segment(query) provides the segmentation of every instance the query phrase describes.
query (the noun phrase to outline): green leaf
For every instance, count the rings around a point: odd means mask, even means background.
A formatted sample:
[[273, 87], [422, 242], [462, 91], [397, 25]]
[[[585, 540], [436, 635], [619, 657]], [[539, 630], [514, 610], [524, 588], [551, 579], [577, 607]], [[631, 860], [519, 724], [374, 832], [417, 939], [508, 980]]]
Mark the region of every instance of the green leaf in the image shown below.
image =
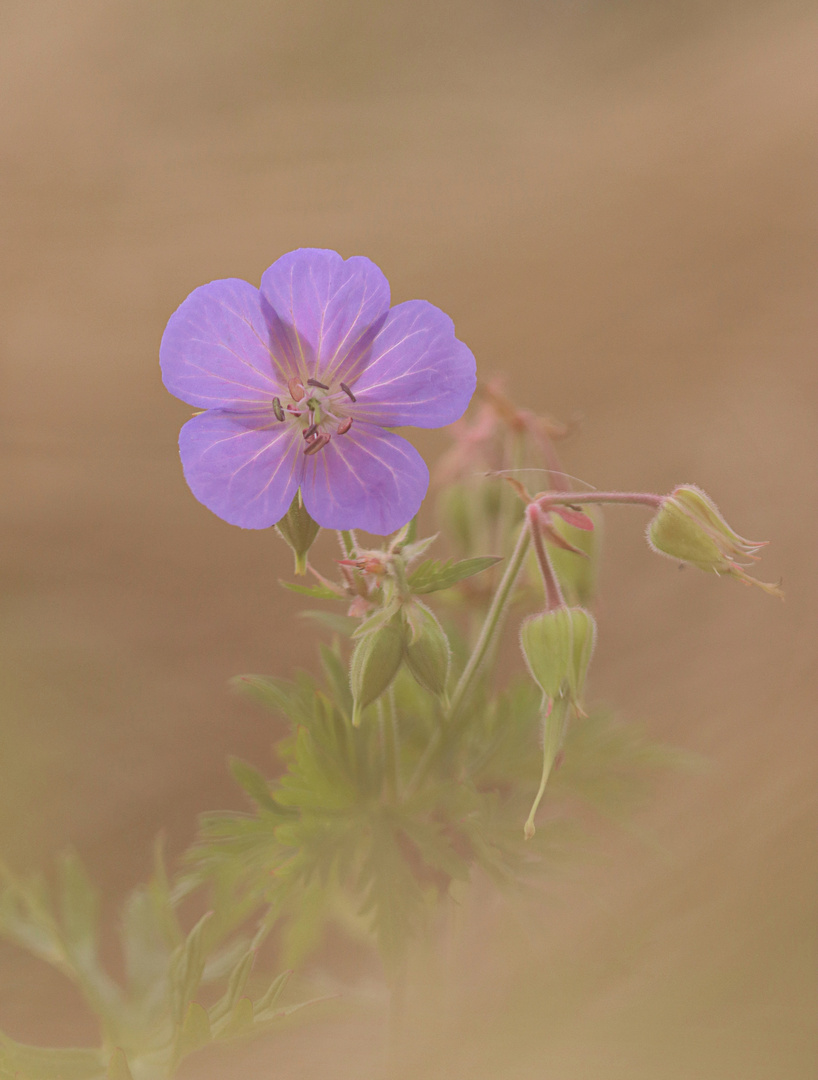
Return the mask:
[[255, 1004], [255, 1013], [258, 1014], [271, 1009], [275, 1006], [293, 973], [293, 970], [288, 970], [276, 977], [263, 995]]
[[206, 954], [204, 936], [207, 925], [214, 913], [208, 911], [195, 925], [184, 942], [178, 947], [171, 958], [170, 977], [171, 1006], [173, 1019], [177, 1026], [181, 1025], [186, 1014], [188, 1006], [198, 989], [204, 969]]
[[344, 637], [350, 637], [359, 624], [359, 620], [352, 617], [329, 612], [314, 610], [308, 610], [299, 613], [300, 617], [309, 619], [319, 623], [336, 633]]
[[437, 539], [439, 534], [435, 534], [432, 536], [405, 543], [400, 547], [400, 552], [407, 565], [420, 558]]
[[250, 975], [256, 955], [256, 949], [250, 949], [243, 955], [230, 974], [224, 995], [213, 1005], [210, 1015], [215, 1022], [230, 1014], [243, 993]]
[[0, 1069], [6, 1069], [13, 1075], [19, 1074], [27, 1080], [103, 1080], [105, 1070], [99, 1051], [88, 1049], [49, 1049], [17, 1043], [0, 1033]]
[[251, 765], [236, 757], [229, 757], [229, 768], [233, 777], [254, 802], [266, 809], [274, 811], [278, 809], [277, 804], [271, 795], [269, 783], [263, 775]]
[[241, 675], [230, 680], [231, 685], [240, 692], [249, 696], [266, 707], [282, 714], [296, 724], [308, 724], [312, 717], [312, 701], [314, 689], [309, 677], [296, 683], [277, 678], [257, 675]]
[[336, 591], [325, 585], [320, 584], [308, 586], [281, 580], [280, 584], [289, 591], [315, 599], [320, 600], [337, 600], [346, 598], [341, 590]]
[[351, 716], [352, 706], [352, 696], [349, 683], [349, 676], [347, 668], [338, 654], [322, 642], [320, 646], [321, 659], [324, 672], [332, 696], [336, 704], [347, 717]]
[[62, 856], [59, 867], [61, 911], [65, 943], [74, 956], [85, 965], [93, 964], [96, 955], [98, 908], [99, 904], [97, 892], [91, 883], [79, 858], [75, 852], [69, 851]]
[[124, 1051], [120, 1048], [116, 1048], [110, 1059], [106, 1075], [107, 1080], [133, 1080], [133, 1075], [131, 1071]]
[[147, 886], [140, 886], [131, 893], [124, 906], [121, 932], [128, 987], [131, 994], [137, 1000], [149, 996], [154, 999], [161, 998], [166, 979], [171, 950], [166, 931], [166, 913], [161, 910], [156, 894]]
[[206, 1010], [197, 1002], [191, 1002], [188, 1007], [179, 1037], [177, 1053], [180, 1058], [199, 1049], [211, 1041], [212, 1037], [210, 1021]]
[[454, 562], [450, 559], [443, 563], [436, 560], [428, 560], [420, 564], [410, 576], [408, 583], [412, 592], [417, 595], [439, 591], [450, 587], [462, 580], [480, 573], [502, 560], [498, 557], [477, 557]]
[[254, 1020], [255, 1030], [268, 1026], [272, 1023], [283, 1019], [305, 1008], [336, 999], [340, 995], [327, 995], [277, 1009], [273, 1007], [266, 1009], [262, 1012], [257, 1011]]
[[219, 1038], [233, 1038], [248, 1034], [252, 1031], [254, 1024], [254, 1009], [252, 1001], [247, 997], [241, 997], [234, 1005], [227, 1022], [223, 1024], [217, 1034]]

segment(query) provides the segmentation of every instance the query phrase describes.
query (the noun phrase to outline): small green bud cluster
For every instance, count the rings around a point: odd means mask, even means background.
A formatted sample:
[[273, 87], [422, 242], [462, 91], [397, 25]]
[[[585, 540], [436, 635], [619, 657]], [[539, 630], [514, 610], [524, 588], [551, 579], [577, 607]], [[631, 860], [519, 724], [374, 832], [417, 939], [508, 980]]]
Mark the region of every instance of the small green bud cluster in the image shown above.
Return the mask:
[[659, 510], [648, 526], [647, 537], [650, 546], [656, 552], [706, 571], [732, 576], [748, 584], [754, 584], [774, 595], [781, 595], [779, 587], [753, 578], [744, 571], [742, 560], [756, 561], [756, 554], [766, 543], [747, 540], [736, 533], [726, 522], [711, 499], [700, 489], [692, 485], [684, 485], [676, 488], [662, 500]]
[[350, 664], [350, 683], [353, 699], [353, 725], [359, 727], [364, 709], [378, 699], [388, 689], [404, 660], [412, 675], [423, 688], [436, 696], [444, 697], [451, 655], [451, 650], [447, 637], [435, 615], [414, 597], [401, 604], [394, 612], [381, 612], [364, 622]]

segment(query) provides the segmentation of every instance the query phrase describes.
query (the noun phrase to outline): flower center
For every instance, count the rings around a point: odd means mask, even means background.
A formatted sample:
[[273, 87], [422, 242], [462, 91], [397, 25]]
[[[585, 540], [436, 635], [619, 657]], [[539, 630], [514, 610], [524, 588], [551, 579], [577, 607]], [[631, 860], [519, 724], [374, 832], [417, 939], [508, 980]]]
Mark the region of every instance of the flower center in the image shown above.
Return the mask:
[[353, 421], [347, 412], [348, 404], [354, 403], [356, 399], [351, 389], [345, 383], [339, 383], [338, 390], [316, 379], [306, 379], [306, 386], [300, 379], [294, 378], [288, 381], [289, 400], [282, 401], [278, 396], [272, 399], [272, 411], [279, 422], [291, 421], [299, 425], [305, 444], [304, 455], [313, 455], [329, 444], [333, 435], [342, 435], [349, 431]]

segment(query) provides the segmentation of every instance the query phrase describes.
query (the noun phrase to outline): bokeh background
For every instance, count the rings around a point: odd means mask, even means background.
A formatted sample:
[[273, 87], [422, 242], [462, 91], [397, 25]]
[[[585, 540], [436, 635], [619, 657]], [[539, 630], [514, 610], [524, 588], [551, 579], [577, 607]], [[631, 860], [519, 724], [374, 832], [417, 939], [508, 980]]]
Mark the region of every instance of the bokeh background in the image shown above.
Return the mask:
[[[224, 770], [228, 752], [270, 769], [275, 723], [229, 693], [226, 679], [242, 670], [284, 674], [311, 661], [313, 642], [276, 580], [289, 572], [288, 552], [273, 535], [232, 529], [195, 502], [183, 483], [175, 437], [189, 410], [162, 390], [156, 352], [167, 316], [196, 285], [220, 276], [257, 279], [277, 256], [297, 246], [322, 246], [373, 258], [389, 277], [395, 301], [423, 296], [450, 313], [485, 376], [505, 371], [510, 394], [561, 419], [582, 412], [582, 433], [564, 448], [568, 469], [599, 486], [661, 490], [690, 480], [706, 487], [742, 534], [771, 540], [761, 576], [785, 579], [786, 603], [646, 556], [639, 511], [608, 513], [600, 644], [593, 671], [592, 696], [711, 763], [703, 772], [667, 776], [630, 833], [602, 828], [590, 860], [553, 879], [538, 922], [520, 920], [488, 892], [469, 909], [455, 963], [461, 986], [442, 1038], [420, 1039], [406, 1077], [502, 1080], [805, 1080], [816, 1077], [815, 518], [815, 10], [800, 0], [302, 0], [298, 3], [202, 0], [3, 0], [0, 10], [1, 381], [0, 855], [17, 868], [44, 867], [69, 842], [86, 858], [112, 906], [147, 872], [153, 834], [164, 826], [174, 853], [191, 840], [199, 810], [242, 805]], [[355, 1014], [271, 1040], [193, 1076], [377, 1077], [381, 1019]], [[0, 1030], [27, 1041], [81, 1043], [96, 1031], [71, 989], [20, 952], [0, 945]], [[423, 433], [417, 442], [430, 459], [445, 445], [441, 433]]]

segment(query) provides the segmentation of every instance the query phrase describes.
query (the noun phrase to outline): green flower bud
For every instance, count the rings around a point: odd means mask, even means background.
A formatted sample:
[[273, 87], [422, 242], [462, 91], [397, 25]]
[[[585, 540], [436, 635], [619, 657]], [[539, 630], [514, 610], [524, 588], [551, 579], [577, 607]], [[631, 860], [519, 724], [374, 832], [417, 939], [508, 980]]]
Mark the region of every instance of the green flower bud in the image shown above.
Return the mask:
[[403, 610], [408, 632], [405, 653], [407, 666], [418, 683], [432, 694], [440, 696], [445, 693], [451, 655], [451, 648], [447, 637], [435, 615], [424, 605], [414, 600], [404, 606]]
[[363, 709], [377, 699], [388, 687], [397, 673], [404, 655], [406, 631], [399, 612], [386, 624], [361, 637], [352, 655], [350, 666], [350, 683], [353, 699], [353, 709], [352, 724], [357, 727], [361, 721]]
[[306, 555], [320, 531], [320, 527], [311, 517], [304, 506], [299, 489], [296, 494], [286, 514], [276, 525], [276, 530], [291, 548], [295, 556], [295, 574], [300, 575], [306, 574]]
[[575, 706], [581, 698], [596, 637], [596, 625], [592, 615], [584, 608], [563, 606], [533, 616], [523, 623], [520, 634], [522, 651], [530, 672], [549, 701], [567, 697]]
[[647, 537], [649, 545], [656, 552], [706, 571], [730, 575], [749, 584], [754, 584], [774, 595], [782, 595], [778, 586], [758, 581], [746, 574], [739, 560], [757, 561], [756, 553], [767, 542], [752, 542], [740, 536], [729, 527], [710, 498], [696, 486], [686, 485], [678, 487], [663, 499], [659, 510], [648, 526]]

